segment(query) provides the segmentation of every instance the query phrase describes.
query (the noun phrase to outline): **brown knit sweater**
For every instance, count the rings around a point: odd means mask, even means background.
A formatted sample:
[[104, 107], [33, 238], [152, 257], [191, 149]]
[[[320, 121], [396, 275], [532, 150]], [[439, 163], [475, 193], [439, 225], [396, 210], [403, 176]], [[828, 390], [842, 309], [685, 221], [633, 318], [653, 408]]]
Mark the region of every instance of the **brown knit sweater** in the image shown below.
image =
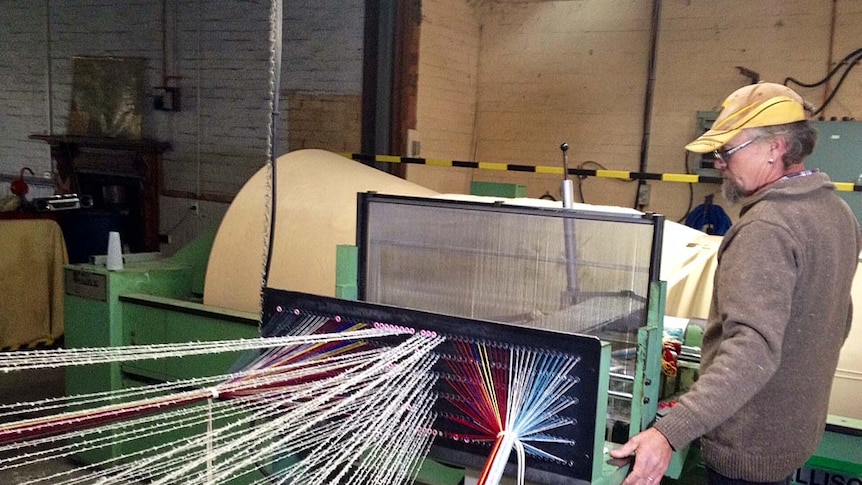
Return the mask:
[[778, 181], [743, 200], [741, 216], [725, 236], [718, 253], [719, 262], [714, 281], [714, 291], [708, 324], [703, 338], [701, 372], [698, 382], [656, 426], [676, 449], [699, 437], [706, 464], [725, 476], [752, 481], [777, 481], [790, 475], [811, 456], [822, 436], [831, 386], [839, 354], [850, 326], [850, 289], [862, 243], [858, 224], [850, 208], [834, 193], [834, 186], [825, 174], [817, 173]]

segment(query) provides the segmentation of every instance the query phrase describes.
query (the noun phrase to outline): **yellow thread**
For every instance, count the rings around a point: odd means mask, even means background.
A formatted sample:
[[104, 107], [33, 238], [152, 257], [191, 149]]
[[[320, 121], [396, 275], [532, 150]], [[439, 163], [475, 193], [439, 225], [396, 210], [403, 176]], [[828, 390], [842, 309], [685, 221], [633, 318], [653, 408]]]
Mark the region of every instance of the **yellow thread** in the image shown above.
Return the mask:
[[499, 410], [499, 405], [496, 394], [493, 376], [491, 371], [487, 354], [487, 349], [483, 343], [477, 346], [479, 351], [480, 359], [480, 368], [483, 379], [485, 382], [484, 390], [487, 394], [488, 402], [492, 403], [492, 410], [497, 420], [498, 427], [502, 430], [502, 422]]

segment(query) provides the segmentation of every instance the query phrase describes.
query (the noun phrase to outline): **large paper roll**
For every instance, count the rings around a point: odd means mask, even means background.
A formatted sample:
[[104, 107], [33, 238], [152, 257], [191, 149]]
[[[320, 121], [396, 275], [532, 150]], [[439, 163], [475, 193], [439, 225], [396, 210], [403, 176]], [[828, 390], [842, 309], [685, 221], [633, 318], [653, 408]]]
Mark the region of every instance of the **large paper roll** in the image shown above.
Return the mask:
[[[268, 283], [269, 287], [299, 291], [334, 297], [336, 245], [355, 244], [357, 192], [375, 191], [384, 194], [431, 197], [436, 192], [333, 153], [321, 150], [299, 150], [283, 155], [276, 160], [277, 185], [276, 192], [278, 200], [272, 262]], [[222, 221], [212, 247], [205, 281], [204, 304], [251, 312], [260, 312], [260, 295], [265, 253], [264, 246], [265, 234], [269, 231], [266, 205], [270, 172], [266, 167], [254, 174], [236, 196]]]

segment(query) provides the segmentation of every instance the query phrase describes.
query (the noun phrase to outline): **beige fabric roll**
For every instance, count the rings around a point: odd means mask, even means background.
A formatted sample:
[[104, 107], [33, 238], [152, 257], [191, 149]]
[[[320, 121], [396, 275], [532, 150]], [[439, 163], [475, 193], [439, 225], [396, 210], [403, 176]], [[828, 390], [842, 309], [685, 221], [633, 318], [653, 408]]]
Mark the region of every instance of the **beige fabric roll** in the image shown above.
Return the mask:
[[[278, 183], [276, 192], [278, 200], [272, 261], [268, 286], [328, 296], [334, 296], [336, 245], [355, 244], [356, 202], [358, 192], [374, 191], [383, 194], [431, 197], [436, 192], [330, 152], [310, 149], [294, 151], [279, 157], [276, 161]], [[250, 312], [260, 312], [260, 296], [264, 259], [264, 243], [267, 226], [267, 198], [270, 173], [266, 166], [252, 176], [236, 196], [222, 221], [212, 247], [205, 281], [204, 304]]]

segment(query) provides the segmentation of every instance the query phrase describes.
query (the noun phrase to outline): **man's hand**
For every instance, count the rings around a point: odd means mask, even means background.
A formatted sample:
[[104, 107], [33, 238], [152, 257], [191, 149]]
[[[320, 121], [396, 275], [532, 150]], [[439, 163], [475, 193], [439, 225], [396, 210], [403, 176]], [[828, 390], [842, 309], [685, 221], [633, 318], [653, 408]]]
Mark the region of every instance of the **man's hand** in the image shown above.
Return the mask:
[[634, 455], [635, 461], [631, 471], [622, 485], [633, 485], [637, 484], [658, 485], [669, 465], [672, 456], [673, 450], [664, 435], [659, 431], [653, 428], [649, 428], [633, 437], [623, 446], [615, 450], [610, 450], [610, 455], [614, 458], [624, 458]]

